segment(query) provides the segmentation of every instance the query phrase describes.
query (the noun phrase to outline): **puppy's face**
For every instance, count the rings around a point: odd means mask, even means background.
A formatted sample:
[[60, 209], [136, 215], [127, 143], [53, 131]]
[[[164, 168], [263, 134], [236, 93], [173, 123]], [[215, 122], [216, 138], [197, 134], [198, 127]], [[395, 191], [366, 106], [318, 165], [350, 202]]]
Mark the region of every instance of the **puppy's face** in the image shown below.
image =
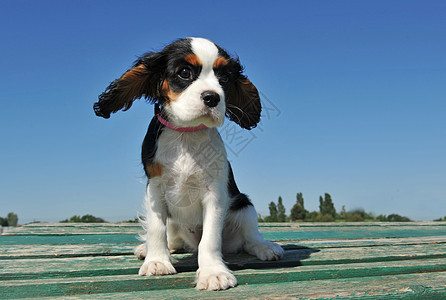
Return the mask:
[[164, 103], [163, 108], [169, 119], [177, 126], [195, 126], [201, 124], [211, 127], [220, 126], [223, 124], [226, 110], [225, 95], [232, 72], [233, 62], [230, 63], [230, 58], [224, 51], [219, 49], [215, 44], [205, 39], [199, 38], [192, 38], [171, 45], [172, 51], [168, 57], [165, 77], [162, 84], [161, 95], [164, 99]]
[[221, 48], [208, 40], [200, 38], [185, 38], [172, 43], [159, 52], [149, 52], [136, 61], [132, 68], [123, 74], [120, 78], [113, 81], [99, 97], [99, 101], [95, 103], [94, 108], [96, 114], [105, 118], [121, 109], [126, 110], [131, 107], [134, 100], [141, 97], [147, 98], [150, 102], [159, 104], [170, 122], [179, 127], [195, 126], [203, 124], [209, 127], [222, 126], [225, 116], [245, 129], [250, 129], [256, 126], [260, 119], [261, 105], [257, 89], [243, 74], [243, 69], [238, 60], [231, 57]]

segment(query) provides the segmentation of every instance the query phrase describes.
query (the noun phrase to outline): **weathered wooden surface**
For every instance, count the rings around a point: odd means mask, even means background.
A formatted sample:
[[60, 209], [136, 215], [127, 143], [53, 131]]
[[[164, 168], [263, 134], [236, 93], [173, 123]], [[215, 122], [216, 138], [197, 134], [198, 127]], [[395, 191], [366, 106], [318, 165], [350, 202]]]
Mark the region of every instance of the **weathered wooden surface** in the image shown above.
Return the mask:
[[224, 258], [237, 277], [240, 286], [226, 291], [214, 292], [195, 291], [192, 284], [197, 266], [196, 256], [192, 254], [174, 254], [178, 274], [164, 277], [141, 277], [136, 274], [141, 263], [132, 254], [132, 249], [138, 244], [137, 235], [141, 230], [138, 224], [39, 224], [23, 226], [0, 236], [0, 299], [47, 297], [106, 299], [181, 298], [221, 298], [225, 299], [256, 298], [357, 298], [390, 299], [412, 297], [446, 298], [446, 222], [425, 223], [324, 223], [262, 224], [261, 230], [265, 238], [278, 242], [286, 250], [284, 260], [272, 262], [262, 262], [246, 254], [228, 255]]

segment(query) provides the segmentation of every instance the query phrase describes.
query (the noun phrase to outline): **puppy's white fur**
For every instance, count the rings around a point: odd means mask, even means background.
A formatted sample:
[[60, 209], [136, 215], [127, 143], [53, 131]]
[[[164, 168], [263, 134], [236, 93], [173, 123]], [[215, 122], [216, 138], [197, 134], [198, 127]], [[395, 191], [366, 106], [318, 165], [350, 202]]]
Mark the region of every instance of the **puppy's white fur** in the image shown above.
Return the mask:
[[[179, 98], [165, 107], [165, 111], [168, 115], [170, 120], [179, 127], [197, 126], [203, 124], [208, 127], [223, 126], [225, 115], [225, 96], [222, 88], [213, 70], [213, 64], [218, 55], [218, 48], [211, 42], [202, 38], [193, 38], [191, 44], [193, 52], [198, 56], [202, 63], [202, 69], [199, 76], [186, 90], [182, 92]], [[201, 94], [205, 91], [214, 91], [219, 95], [221, 100], [216, 107], [210, 109], [202, 102]]]
[[[232, 200], [228, 194], [228, 167], [226, 150], [216, 127], [223, 124], [226, 110], [224, 92], [213, 70], [213, 64], [218, 55], [218, 48], [209, 40], [194, 38], [191, 43], [193, 51], [203, 64], [200, 75], [176, 100], [171, 102], [164, 108], [171, 122], [178, 127], [205, 124], [208, 128], [193, 132], [181, 132], [165, 127], [159, 138], [154, 163], [164, 166], [162, 176], [150, 178], [145, 199], [146, 214], [143, 223], [146, 233], [144, 237], [145, 245], [138, 247], [134, 252], [141, 258], [145, 257], [145, 261], [139, 271], [139, 275], [164, 275], [176, 273], [171, 261], [170, 250], [184, 248], [198, 252], [198, 265], [196, 289], [217, 290], [226, 289], [237, 285], [237, 280], [222, 260], [222, 251], [232, 253], [243, 250], [263, 260], [273, 260], [282, 258], [283, 250], [279, 245], [264, 240], [258, 231], [256, 211], [252, 205], [235, 211], [228, 209]], [[209, 90], [217, 92], [221, 100], [216, 107], [208, 108], [200, 98], [201, 93]]]

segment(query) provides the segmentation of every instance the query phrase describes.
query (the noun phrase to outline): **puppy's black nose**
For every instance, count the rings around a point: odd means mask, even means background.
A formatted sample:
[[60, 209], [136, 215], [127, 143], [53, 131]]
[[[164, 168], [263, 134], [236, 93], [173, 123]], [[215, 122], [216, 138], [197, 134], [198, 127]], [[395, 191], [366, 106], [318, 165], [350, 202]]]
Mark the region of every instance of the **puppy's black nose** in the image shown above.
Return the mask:
[[205, 104], [207, 106], [211, 108], [217, 106], [220, 100], [220, 96], [215, 92], [211, 91], [206, 91], [201, 94], [201, 98]]

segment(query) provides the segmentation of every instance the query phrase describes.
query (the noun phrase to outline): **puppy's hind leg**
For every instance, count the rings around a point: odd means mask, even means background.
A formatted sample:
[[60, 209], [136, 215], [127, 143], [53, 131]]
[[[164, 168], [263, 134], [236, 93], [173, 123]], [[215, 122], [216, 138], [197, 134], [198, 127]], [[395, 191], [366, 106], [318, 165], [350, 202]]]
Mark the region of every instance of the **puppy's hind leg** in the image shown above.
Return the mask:
[[244, 251], [262, 260], [278, 260], [283, 257], [284, 251], [280, 245], [269, 241], [264, 241], [262, 234], [258, 230], [257, 214], [253, 205], [249, 205], [236, 211], [232, 211], [233, 222], [237, 222], [236, 226], [237, 226], [244, 240], [243, 247]]
[[147, 250], [146, 243], [143, 243], [134, 248], [133, 252], [137, 257], [138, 259], [143, 260], [147, 255]]

